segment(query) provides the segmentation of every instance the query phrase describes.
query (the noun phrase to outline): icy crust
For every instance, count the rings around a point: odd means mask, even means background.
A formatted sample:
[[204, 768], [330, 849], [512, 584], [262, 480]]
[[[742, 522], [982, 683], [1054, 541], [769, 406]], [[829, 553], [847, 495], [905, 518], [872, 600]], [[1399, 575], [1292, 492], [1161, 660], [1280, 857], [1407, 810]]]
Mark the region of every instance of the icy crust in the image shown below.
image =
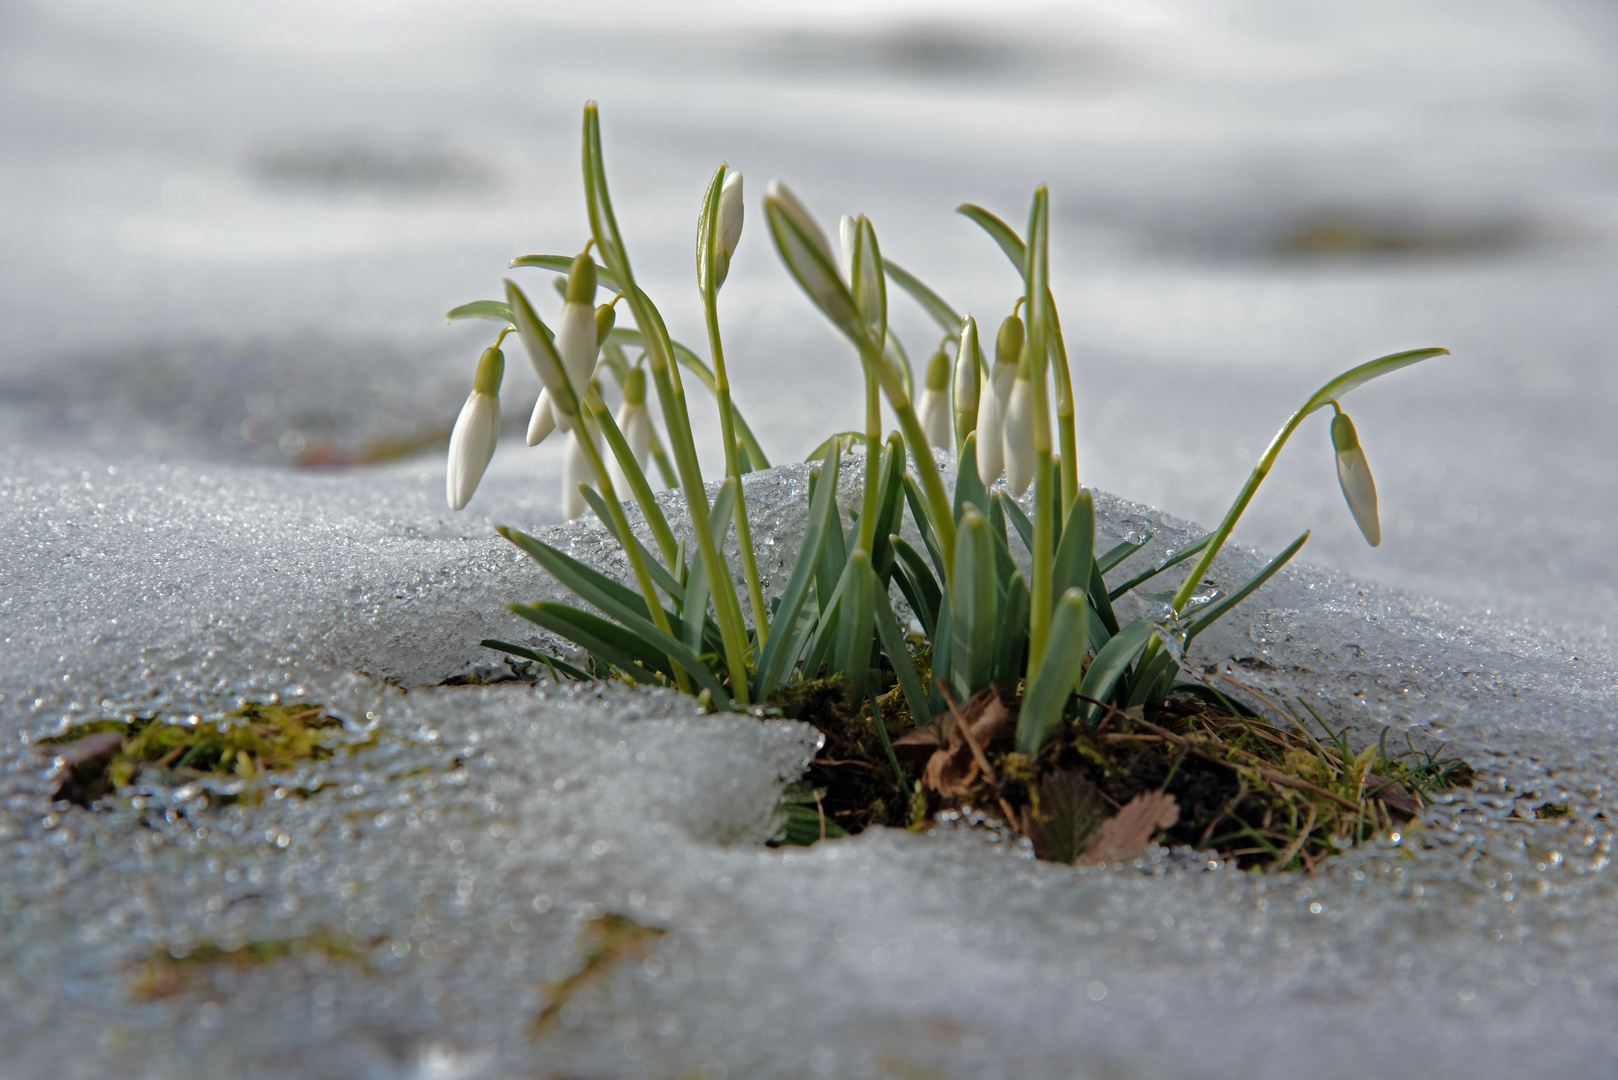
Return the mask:
[[[134, 463], [94, 476], [49, 457], [6, 461], [4, 738], [0, 761], [0, 1076], [1178, 1076], [1555, 1075], [1605, 1071], [1618, 1044], [1609, 1021], [1618, 955], [1611, 870], [1613, 660], [1603, 644], [1460, 611], [1302, 566], [1286, 571], [1193, 649], [1192, 667], [1210, 679], [1228, 674], [1269, 699], [1303, 693], [1334, 720], [1448, 741], [1481, 768], [1482, 781], [1394, 842], [1344, 854], [1320, 877], [1256, 877], [1166, 852], [1135, 866], [1083, 871], [1032, 862], [1017, 846], [962, 827], [919, 836], [885, 829], [803, 851], [761, 847], [777, 792], [815, 750], [816, 733], [797, 723], [698, 714], [688, 698], [615, 686], [423, 688], [489, 658], [476, 639], [526, 633], [502, 602], [559, 595], [540, 571], [477, 521], [441, 514], [437, 490], [402, 470], [328, 477]], [[364, 748], [277, 777], [244, 802], [219, 806], [204, 784], [150, 790], [98, 814], [49, 801], [52, 764], [31, 742], [75, 719], [158, 710], [180, 722], [274, 693], [325, 703]], [[152, 955], [328, 935], [351, 945], [362, 962], [318, 950], [252, 966], [198, 967], [171, 996], [137, 994]], [[780, 576], [802, 527], [805, 468], [750, 476], [747, 489], [769, 576]], [[586, 963], [592, 922], [606, 912], [664, 932], [605, 966], [536, 1031], [550, 988]], [[1196, 535], [1189, 525], [1103, 495], [1097, 502], [1106, 539], [1155, 533], [1143, 561]], [[597, 527], [540, 529], [549, 541], [609, 571], [624, 569]], [[1253, 552], [1231, 551], [1211, 577], [1233, 583], [1261, 564]], [[542, 505], [511, 502], [495, 520], [543, 520]], [[1544, 803], [1566, 803], [1566, 817], [1535, 819]], [[859, 478], [851, 466], [839, 488], [852, 500]]]

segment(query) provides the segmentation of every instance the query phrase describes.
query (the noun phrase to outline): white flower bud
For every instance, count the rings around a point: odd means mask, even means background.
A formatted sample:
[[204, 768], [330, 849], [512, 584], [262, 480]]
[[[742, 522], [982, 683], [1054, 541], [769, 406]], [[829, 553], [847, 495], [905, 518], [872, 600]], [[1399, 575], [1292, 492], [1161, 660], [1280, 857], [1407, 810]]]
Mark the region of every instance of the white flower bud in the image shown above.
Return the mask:
[[562, 359], [570, 381], [576, 389], [587, 385], [593, 375], [598, 351], [596, 337], [597, 326], [595, 309], [589, 304], [568, 302], [563, 305], [556, 336], [557, 350]]
[[1346, 414], [1338, 412], [1332, 422], [1331, 430], [1336, 456], [1337, 471], [1341, 489], [1357, 524], [1370, 546], [1379, 546], [1381, 538], [1375, 484], [1365, 456], [1359, 444], [1353, 424]]
[[[630, 370], [625, 382], [624, 400], [615, 418], [635, 460], [643, 472], [649, 457], [650, 441], [650, 421], [645, 401], [645, 373], [639, 367]], [[628, 480], [618, 463], [615, 455], [609, 455], [607, 465], [618, 498], [626, 498], [630, 490]]]
[[542, 388], [533, 410], [526, 434], [527, 445], [535, 446], [542, 442], [556, 427], [556, 420], [552, 408], [548, 390]]
[[932, 357], [929, 363], [925, 385], [917, 404], [918, 419], [930, 445], [948, 450], [951, 446], [952, 430], [949, 396], [950, 362], [948, 355], [941, 348]]
[[978, 412], [981, 375], [979, 370], [980, 352], [975, 320], [969, 316], [964, 320], [956, 362], [954, 376], [954, 405], [957, 440], [962, 441], [974, 429]]
[[827, 238], [808, 211], [780, 180], [772, 180], [766, 192], [765, 208], [772, 235], [783, 261], [810, 297], [837, 326], [857, 339], [864, 334], [851, 297]]
[[1008, 396], [1005, 406], [1002, 433], [1008, 487], [1012, 494], [1019, 497], [1028, 489], [1035, 472], [1034, 419], [1034, 405], [1031, 378], [1019, 371]]
[[464, 508], [474, 493], [494, 452], [499, 430], [498, 392], [503, 376], [504, 358], [499, 348], [489, 348], [480, 358], [474, 386], [456, 420], [450, 439], [445, 495], [452, 511]]
[[742, 232], [744, 215], [743, 184], [743, 174], [739, 171], [729, 171], [723, 184], [719, 199], [717, 240], [719, 249], [728, 261], [734, 254]]
[[587, 419], [573, 427], [572, 436], [568, 441], [563, 468], [562, 508], [564, 519], [571, 520], [582, 515], [587, 508], [587, 504], [579, 489], [580, 485], [599, 486], [595, 472], [579, 441], [582, 436], [595, 441], [593, 426]]
[[1004, 470], [1004, 450], [1002, 434], [1003, 406], [994, 390], [993, 383], [988, 383], [981, 392], [975, 428], [976, 432], [976, 463], [979, 476], [985, 487], [993, 484]]
[[845, 282], [852, 282], [854, 274], [854, 256], [859, 230], [857, 217], [846, 213], [841, 216], [839, 223], [840, 252], [841, 256], [839, 267]]

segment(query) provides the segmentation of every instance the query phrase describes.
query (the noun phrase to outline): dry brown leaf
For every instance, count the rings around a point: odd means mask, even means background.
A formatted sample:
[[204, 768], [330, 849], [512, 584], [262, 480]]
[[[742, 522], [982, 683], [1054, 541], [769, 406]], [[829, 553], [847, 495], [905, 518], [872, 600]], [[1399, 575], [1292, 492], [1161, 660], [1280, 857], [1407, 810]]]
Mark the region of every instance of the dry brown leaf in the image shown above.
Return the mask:
[[[966, 794], [977, 780], [980, 768], [958, 724], [951, 724], [945, 746], [934, 751], [928, 760], [924, 775], [924, 784], [945, 798], [957, 798]], [[980, 748], [986, 746], [1011, 715], [992, 687], [979, 692], [960, 709], [962, 721], [968, 725], [973, 739]]]
[[1081, 861], [1087, 863], [1126, 862], [1142, 856], [1153, 835], [1160, 829], [1171, 827], [1179, 820], [1179, 810], [1174, 796], [1159, 792], [1148, 792], [1135, 797], [1116, 814], [1103, 823], [1086, 844]]

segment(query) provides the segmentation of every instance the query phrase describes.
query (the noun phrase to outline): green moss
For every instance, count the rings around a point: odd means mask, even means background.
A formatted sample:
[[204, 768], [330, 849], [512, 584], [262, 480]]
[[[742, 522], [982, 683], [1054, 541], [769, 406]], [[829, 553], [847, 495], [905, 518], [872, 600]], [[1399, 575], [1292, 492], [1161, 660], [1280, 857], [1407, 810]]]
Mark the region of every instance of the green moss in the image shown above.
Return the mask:
[[251, 780], [307, 762], [330, 758], [338, 747], [332, 736], [343, 728], [343, 722], [313, 702], [250, 702], [228, 713], [226, 720], [183, 724], [167, 723], [152, 715], [127, 721], [101, 720], [76, 726], [62, 735], [42, 742], [69, 747], [90, 736], [113, 733], [123, 740], [108, 740], [106, 751], [73, 763], [58, 792], [58, 797], [89, 806], [102, 797], [120, 791], [148, 772], [172, 782], [209, 777]]
[[317, 955], [323, 959], [365, 965], [364, 949], [379, 942], [359, 943], [325, 931], [297, 938], [261, 940], [226, 949], [212, 942], [199, 943], [178, 957], [165, 950], [155, 952], [138, 968], [131, 992], [136, 998], [153, 999], [172, 997], [194, 990], [206, 990], [211, 986], [213, 972], [222, 968], [241, 970], [285, 960]]

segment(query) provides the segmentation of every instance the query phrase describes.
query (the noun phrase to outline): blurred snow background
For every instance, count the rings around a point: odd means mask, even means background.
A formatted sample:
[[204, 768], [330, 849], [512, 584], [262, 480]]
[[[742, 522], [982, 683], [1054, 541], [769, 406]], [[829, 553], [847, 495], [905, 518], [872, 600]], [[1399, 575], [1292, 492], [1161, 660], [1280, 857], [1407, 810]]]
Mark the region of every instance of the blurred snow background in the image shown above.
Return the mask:
[[[0, 1000], [0, 1075], [107, 1074], [137, 1060], [149, 1075], [676, 1075], [678, 1070], [795, 1075], [1295, 1075], [1301, 1053], [1317, 1073], [1595, 1074], [1611, 1060], [1610, 836], [1614, 665], [1605, 639], [1618, 576], [1613, 354], [1618, 15], [1599, 3], [686, 4], [106, 3], [0, 3], [0, 706]], [[1348, 399], [1382, 491], [1385, 543], [1365, 549], [1337, 493], [1323, 419], [1304, 428], [1236, 536], [1271, 551], [1312, 526], [1306, 562], [1204, 649], [1263, 658], [1337, 716], [1407, 723], [1474, 753], [1491, 787], [1436, 816], [1434, 849], [1406, 859], [1372, 850], [1318, 882], [1251, 882], [1229, 873], [1151, 879], [1015, 865], [975, 837], [874, 835], [788, 857], [741, 843], [807, 743], [796, 725], [694, 719], [659, 695], [392, 690], [350, 671], [430, 681], [477, 656], [476, 637], [513, 628], [498, 602], [546, 587], [488, 528], [556, 521], [561, 449], [508, 439], [467, 512], [444, 511], [440, 450], [355, 470], [297, 464], [447, 427], [490, 327], [443, 324], [449, 306], [497, 293], [510, 256], [582, 245], [578, 111], [599, 99], [614, 192], [636, 267], [679, 338], [703, 340], [691, 269], [696, 200], [720, 159], [747, 173], [751, 214], [722, 302], [735, 394], [777, 463], [858, 422], [857, 363], [784, 275], [755, 213], [765, 181], [784, 177], [822, 217], [868, 212], [887, 253], [991, 327], [1011, 306], [1016, 280], [992, 244], [951, 209], [972, 199], [1019, 223], [1036, 182], [1052, 186], [1054, 276], [1077, 377], [1084, 480], [1182, 518], [1213, 522], [1287, 412], [1330, 374], [1381, 353], [1436, 343], [1456, 351]], [[184, 806], [100, 820], [50, 814], [38, 758], [20, 741], [68, 718], [154, 705], [204, 713], [271, 690], [312, 695], [411, 748], [431, 729], [462, 756], [397, 785], [388, 756], [335, 775], [341, 794], [214, 818]], [[284, 936], [349, 920], [378, 936], [383, 975], [273, 971], [217, 1001], [130, 1002], [128, 965], [199, 938]], [[671, 930], [658, 962], [610, 981], [566, 1033], [533, 1049], [523, 1030], [541, 983], [577, 963], [574, 922], [606, 907]], [[936, 333], [901, 297], [895, 325], [920, 363]], [[513, 349], [503, 407], [521, 419], [537, 388]], [[791, 534], [791, 486], [771, 479], [759, 494]], [[1575, 806], [1564, 822], [1523, 823], [1545, 799]], [[1145, 512], [1109, 502], [1109, 529], [1140, 529]]]

